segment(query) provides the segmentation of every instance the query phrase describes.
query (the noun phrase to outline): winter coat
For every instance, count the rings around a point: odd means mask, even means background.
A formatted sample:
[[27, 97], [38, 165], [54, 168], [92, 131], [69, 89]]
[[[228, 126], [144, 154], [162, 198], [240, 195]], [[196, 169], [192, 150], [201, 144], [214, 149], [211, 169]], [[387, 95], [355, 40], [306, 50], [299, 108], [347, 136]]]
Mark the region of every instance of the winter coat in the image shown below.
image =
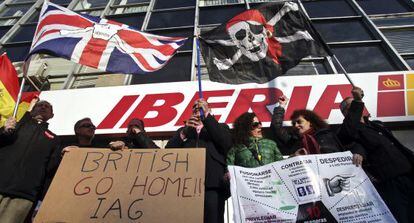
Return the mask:
[[48, 129], [48, 123], [44, 122], [39, 123], [30, 116], [30, 113], [26, 113], [21, 120], [17, 123], [15, 131], [11, 134], [5, 133], [4, 128], [0, 128], [0, 194], [24, 199], [32, 201], [39, 200], [46, 178], [52, 178], [59, 164], [60, 152], [60, 141], [58, 137]]
[[[285, 111], [285, 109], [279, 106], [274, 108], [273, 116], [272, 117], [271, 128], [275, 136], [275, 140], [278, 144], [281, 149], [281, 151], [284, 155], [288, 155], [292, 154], [299, 149], [303, 147], [301, 137], [297, 134], [293, 128], [289, 127], [282, 127], [283, 123]], [[334, 132], [329, 129], [325, 128], [316, 130], [313, 135], [319, 144], [321, 153], [327, 153], [340, 152], [344, 150], [342, 145]]]
[[[180, 128], [173, 137], [169, 141], [166, 146], [166, 148], [206, 148], [206, 161], [205, 184], [206, 190], [211, 189], [225, 189], [226, 185], [224, 183], [223, 177], [227, 167], [225, 159], [228, 151], [232, 145], [231, 135], [227, 125], [218, 123], [214, 117], [209, 114], [206, 118], [202, 120], [204, 126], [199, 134], [197, 134], [194, 128], [187, 128], [189, 127]], [[187, 138], [184, 141], [180, 136], [180, 131], [184, 131]]]
[[284, 159], [276, 144], [273, 140], [271, 140], [264, 138], [257, 139], [257, 138], [250, 137], [250, 144], [247, 146], [243, 144], [238, 144], [233, 146], [228, 153], [227, 158], [227, 165], [235, 165], [245, 167], [256, 167], [264, 165], [278, 161]]
[[364, 168], [378, 180], [381, 181], [394, 178], [398, 176], [409, 174], [412, 170], [414, 158], [413, 152], [401, 144], [388, 129], [386, 129], [382, 122], [376, 121], [370, 121], [366, 118], [365, 123], [360, 122], [364, 107], [364, 103], [354, 100], [351, 105], [347, 114], [338, 132], [338, 136], [344, 145], [355, 143], [362, 145], [360, 154], [366, 157], [364, 161]]

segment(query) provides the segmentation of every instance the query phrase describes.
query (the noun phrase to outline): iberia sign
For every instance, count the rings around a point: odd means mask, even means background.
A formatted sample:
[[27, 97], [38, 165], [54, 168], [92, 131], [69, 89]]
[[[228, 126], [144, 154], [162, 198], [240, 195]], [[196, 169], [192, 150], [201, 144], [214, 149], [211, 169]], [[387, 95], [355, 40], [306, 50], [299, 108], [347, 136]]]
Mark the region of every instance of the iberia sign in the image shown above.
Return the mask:
[[[73, 124], [81, 118], [90, 117], [97, 126], [97, 134], [118, 133], [125, 133], [127, 123], [133, 118], [139, 118], [144, 120], [147, 131], [152, 132], [167, 132], [176, 130], [189, 117], [193, 103], [198, 97], [198, 87], [197, 82], [176, 82], [168, 83], [124, 86], [41, 92], [41, 98], [49, 101], [53, 104], [55, 116], [51, 121], [51, 128], [57, 135], [73, 135]], [[332, 124], [342, 123], [343, 117], [339, 110], [339, 103], [346, 97], [350, 96], [351, 86], [344, 75], [330, 75], [283, 76], [265, 84], [255, 84], [229, 85], [206, 81], [202, 82], [204, 98], [209, 102], [212, 112], [219, 121], [230, 124], [241, 114], [247, 111], [251, 111], [256, 113], [266, 127], [270, 124], [273, 109], [277, 104], [277, 98], [283, 94], [290, 98], [285, 117], [287, 125], [290, 114], [296, 109], [307, 108], [313, 110]], [[366, 108], [373, 118], [387, 122], [404, 121], [414, 121], [414, 73], [406, 72], [389, 72], [387, 73], [375, 73], [351, 74], [352, 81], [364, 90]]]

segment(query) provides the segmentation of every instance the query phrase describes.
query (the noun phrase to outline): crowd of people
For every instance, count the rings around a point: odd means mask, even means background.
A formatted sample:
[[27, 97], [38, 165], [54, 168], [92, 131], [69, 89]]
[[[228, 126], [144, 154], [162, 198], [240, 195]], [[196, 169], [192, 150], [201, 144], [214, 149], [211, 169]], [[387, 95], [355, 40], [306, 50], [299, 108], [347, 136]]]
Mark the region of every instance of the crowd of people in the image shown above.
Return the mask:
[[[286, 157], [347, 151], [352, 151], [354, 164], [363, 168], [398, 222], [414, 222], [410, 212], [414, 210], [414, 176], [413, 172], [414, 158], [413, 152], [400, 143], [380, 121], [370, 121], [364, 113], [363, 90], [356, 86], [351, 92], [353, 96], [345, 99], [340, 105], [340, 109], [344, 116], [343, 123], [335, 130], [331, 129], [327, 123], [311, 110], [295, 110], [290, 118], [293, 126], [282, 126], [288, 99], [285, 95], [278, 99], [280, 105], [274, 108], [271, 124], [272, 135], [266, 139], [262, 130], [262, 124], [256, 114], [251, 112], [242, 113], [234, 122], [232, 131], [225, 123], [219, 123], [211, 113], [208, 103], [203, 99], [197, 100], [192, 108], [192, 114], [185, 123], [184, 127], [180, 128], [168, 142], [165, 148], [206, 148], [205, 198], [204, 203], [204, 222], [224, 222], [225, 200], [230, 196], [229, 185], [230, 176], [227, 170], [227, 165], [234, 165], [252, 168], [278, 161]], [[0, 130], [0, 222], [5, 223], [24, 222], [38, 200], [42, 199], [64, 154], [78, 148], [108, 148], [115, 150], [142, 148], [159, 148], [147, 134], [142, 119], [133, 119], [129, 122], [125, 138], [102, 145], [94, 140], [96, 128], [90, 118], [84, 118], [76, 122], [74, 126], [76, 142], [62, 147], [59, 138], [49, 130], [47, 121], [53, 117], [53, 106], [46, 101], [37, 101], [31, 105], [30, 109], [18, 123], [15, 118], [9, 118]]]

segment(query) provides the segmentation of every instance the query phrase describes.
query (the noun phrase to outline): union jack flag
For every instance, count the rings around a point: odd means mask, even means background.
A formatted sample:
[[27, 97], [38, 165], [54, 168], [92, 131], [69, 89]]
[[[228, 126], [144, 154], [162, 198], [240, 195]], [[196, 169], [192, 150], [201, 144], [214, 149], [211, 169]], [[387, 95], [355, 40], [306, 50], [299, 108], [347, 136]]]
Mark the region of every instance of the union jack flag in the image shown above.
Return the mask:
[[184, 44], [187, 38], [159, 36], [141, 32], [124, 24], [109, 20], [82, 14], [79, 14], [58, 5], [45, 1], [40, 14], [39, 20], [30, 51], [26, 61], [32, 54], [39, 53], [43, 53], [65, 58], [80, 64], [114, 73], [139, 74], [156, 71], [163, 67], [174, 54], [178, 48]]

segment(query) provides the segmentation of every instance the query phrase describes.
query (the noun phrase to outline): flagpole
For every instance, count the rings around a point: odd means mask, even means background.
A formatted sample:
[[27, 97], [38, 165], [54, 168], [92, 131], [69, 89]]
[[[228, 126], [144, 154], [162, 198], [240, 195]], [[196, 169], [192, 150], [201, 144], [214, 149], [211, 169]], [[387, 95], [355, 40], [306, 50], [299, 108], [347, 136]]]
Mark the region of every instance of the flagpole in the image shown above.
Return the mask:
[[[198, 90], [199, 98], [203, 98], [202, 86], [201, 81], [201, 64], [200, 53], [200, 49], [199, 36], [195, 36], [196, 40], [197, 58], [197, 74], [198, 84], [199, 92]], [[202, 108], [200, 108], [200, 116], [203, 117], [204, 117], [204, 112]]]
[[21, 99], [23, 90], [26, 80], [27, 73], [28, 67], [30, 63], [31, 59], [31, 55], [30, 58], [24, 62], [23, 67], [23, 76], [18, 95], [14, 109], [13, 113], [13, 117], [16, 118], [18, 109]]
[[[309, 16], [306, 12], [301, 0], [297, 0], [303, 13], [304, 13], [307, 18], [312, 29], [316, 36], [322, 44], [325, 49], [329, 55], [329, 56], [333, 57], [334, 61], [336, 61], [345, 76], [349, 82], [354, 88], [355, 86], [348, 73], [343, 66], [331, 49], [329, 45], [325, 42], [323, 38], [320, 34], [316, 29], [313, 24]], [[333, 66], [335, 66], [334, 63]]]
[[20, 104], [21, 96], [22, 98], [22, 93], [25, 83], [25, 75], [23, 75], [23, 77], [20, 87], [17, 99], [15, 105], [13, 113], [13, 117], [16, 118], [17, 113], [19, 104]]

